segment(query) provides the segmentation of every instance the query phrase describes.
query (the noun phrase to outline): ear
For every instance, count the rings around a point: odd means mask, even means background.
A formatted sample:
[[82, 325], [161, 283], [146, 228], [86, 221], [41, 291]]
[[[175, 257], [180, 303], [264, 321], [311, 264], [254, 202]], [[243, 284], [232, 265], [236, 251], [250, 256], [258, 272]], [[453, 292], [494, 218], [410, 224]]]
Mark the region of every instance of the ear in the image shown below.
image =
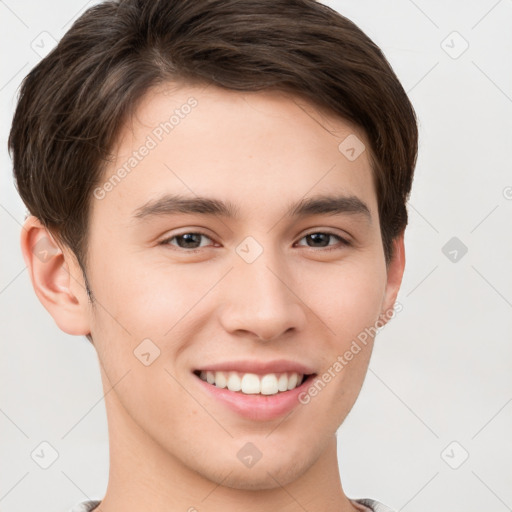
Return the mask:
[[401, 284], [405, 266], [404, 230], [400, 235], [393, 240], [393, 256], [387, 267], [387, 280], [380, 320], [384, 326], [392, 317], [391, 314], [394, 310], [394, 307]]
[[53, 318], [60, 329], [65, 332], [72, 335], [86, 335], [90, 333], [88, 312], [89, 304], [83, 276], [75, 256], [71, 251], [63, 251], [48, 231], [35, 216], [29, 216], [24, 223], [21, 235], [21, 248], [24, 260], [27, 267], [34, 290], [41, 303]]

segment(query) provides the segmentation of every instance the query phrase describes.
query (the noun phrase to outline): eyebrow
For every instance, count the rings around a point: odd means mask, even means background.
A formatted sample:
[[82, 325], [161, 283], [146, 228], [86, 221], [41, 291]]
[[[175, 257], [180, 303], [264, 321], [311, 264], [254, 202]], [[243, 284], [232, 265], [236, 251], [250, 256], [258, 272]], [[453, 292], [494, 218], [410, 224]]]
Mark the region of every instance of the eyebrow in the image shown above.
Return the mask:
[[[148, 202], [135, 210], [133, 217], [139, 220], [176, 214], [195, 214], [211, 216], [218, 216], [235, 219], [240, 219], [238, 206], [229, 201], [223, 201], [218, 199], [198, 196], [194, 197], [189, 197], [178, 195], [166, 194], [159, 198]], [[345, 214], [362, 216], [371, 223], [371, 216], [369, 208], [362, 200], [355, 196], [333, 195], [320, 195], [308, 198], [303, 198], [299, 202], [291, 204], [283, 216], [300, 218], [308, 216], [325, 214], [336, 215]]]

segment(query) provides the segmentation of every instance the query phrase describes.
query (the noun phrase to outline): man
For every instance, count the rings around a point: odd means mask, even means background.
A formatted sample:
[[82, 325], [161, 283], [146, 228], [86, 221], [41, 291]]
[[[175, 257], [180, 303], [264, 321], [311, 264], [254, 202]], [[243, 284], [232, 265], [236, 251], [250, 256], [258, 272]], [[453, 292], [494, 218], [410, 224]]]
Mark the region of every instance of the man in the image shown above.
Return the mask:
[[225, 1], [126, 1], [101, 3], [85, 12], [50, 54], [33, 69], [23, 83], [9, 141], [18, 189], [30, 212], [21, 235], [22, 250], [36, 294], [63, 332], [87, 336], [97, 351], [105, 394], [110, 440], [110, 477], [104, 498], [79, 504], [74, 510], [122, 511], [320, 511], [391, 510], [374, 499], [348, 499], [340, 483], [335, 434], [356, 401], [366, 373], [377, 329], [391, 319], [405, 264], [403, 235], [407, 222], [406, 202], [410, 192], [417, 151], [417, 127], [413, 109], [399, 81], [379, 49], [353, 23], [327, 7], [311, 0]]

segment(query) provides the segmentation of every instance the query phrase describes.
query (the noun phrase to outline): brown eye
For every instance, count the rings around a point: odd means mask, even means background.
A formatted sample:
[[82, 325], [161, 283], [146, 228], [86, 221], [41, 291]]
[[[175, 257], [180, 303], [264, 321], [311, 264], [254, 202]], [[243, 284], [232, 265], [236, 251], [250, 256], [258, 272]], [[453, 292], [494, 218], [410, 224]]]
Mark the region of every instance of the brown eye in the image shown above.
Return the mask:
[[343, 246], [349, 245], [349, 242], [338, 235], [333, 233], [323, 232], [314, 232], [304, 236], [301, 240], [307, 240], [308, 244], [307, 247], [314, 248], [336, 248], [336, 244], [329, 244], [330, 240], [334, 238], [338, 240], [339, 244]]
[[[193, 232], [189, 232], [173, 236], [166, 239], [161, 242], [162, 245], [171, 245], [176, 246], [181, 249], [197, 249], [205, 246], [201, 246], [201, 239], [202, 237], [211, 241], [212, 240], [203, 233]], [[176, 244], [171, 242], [176, 239]]]

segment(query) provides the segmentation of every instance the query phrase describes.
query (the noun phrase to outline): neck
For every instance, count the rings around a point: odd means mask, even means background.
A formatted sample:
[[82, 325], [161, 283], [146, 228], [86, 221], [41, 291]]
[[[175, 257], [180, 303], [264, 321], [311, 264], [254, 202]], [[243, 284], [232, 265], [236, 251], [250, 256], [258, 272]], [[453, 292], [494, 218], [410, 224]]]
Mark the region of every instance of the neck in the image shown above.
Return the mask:
[[340, 482], [337, 454], [336, 437], [333, 435], [318, 459], [294, 481], [283, 486], [274, 476], [272, 488], [250, 490], [233, 488], [222, 484], [222, 480], [214, 482], [188, 467], [185, 463], [168, 452], [134, 422], [121, 405], [114, 391], [106, 396], [109, 434], [110, 458], [109, 480], [105, 496], [97, 510], [102, 512], [150, 510], [154, 512], [188, 512], [209, 511], [238, 512], [242, 509], [246, 512], [259, 512], [278, 509], [283, 512], [302, 512], [306, 510], [321, 510], [325, 512], [353, 512], [357, 510], [345, 495]]

